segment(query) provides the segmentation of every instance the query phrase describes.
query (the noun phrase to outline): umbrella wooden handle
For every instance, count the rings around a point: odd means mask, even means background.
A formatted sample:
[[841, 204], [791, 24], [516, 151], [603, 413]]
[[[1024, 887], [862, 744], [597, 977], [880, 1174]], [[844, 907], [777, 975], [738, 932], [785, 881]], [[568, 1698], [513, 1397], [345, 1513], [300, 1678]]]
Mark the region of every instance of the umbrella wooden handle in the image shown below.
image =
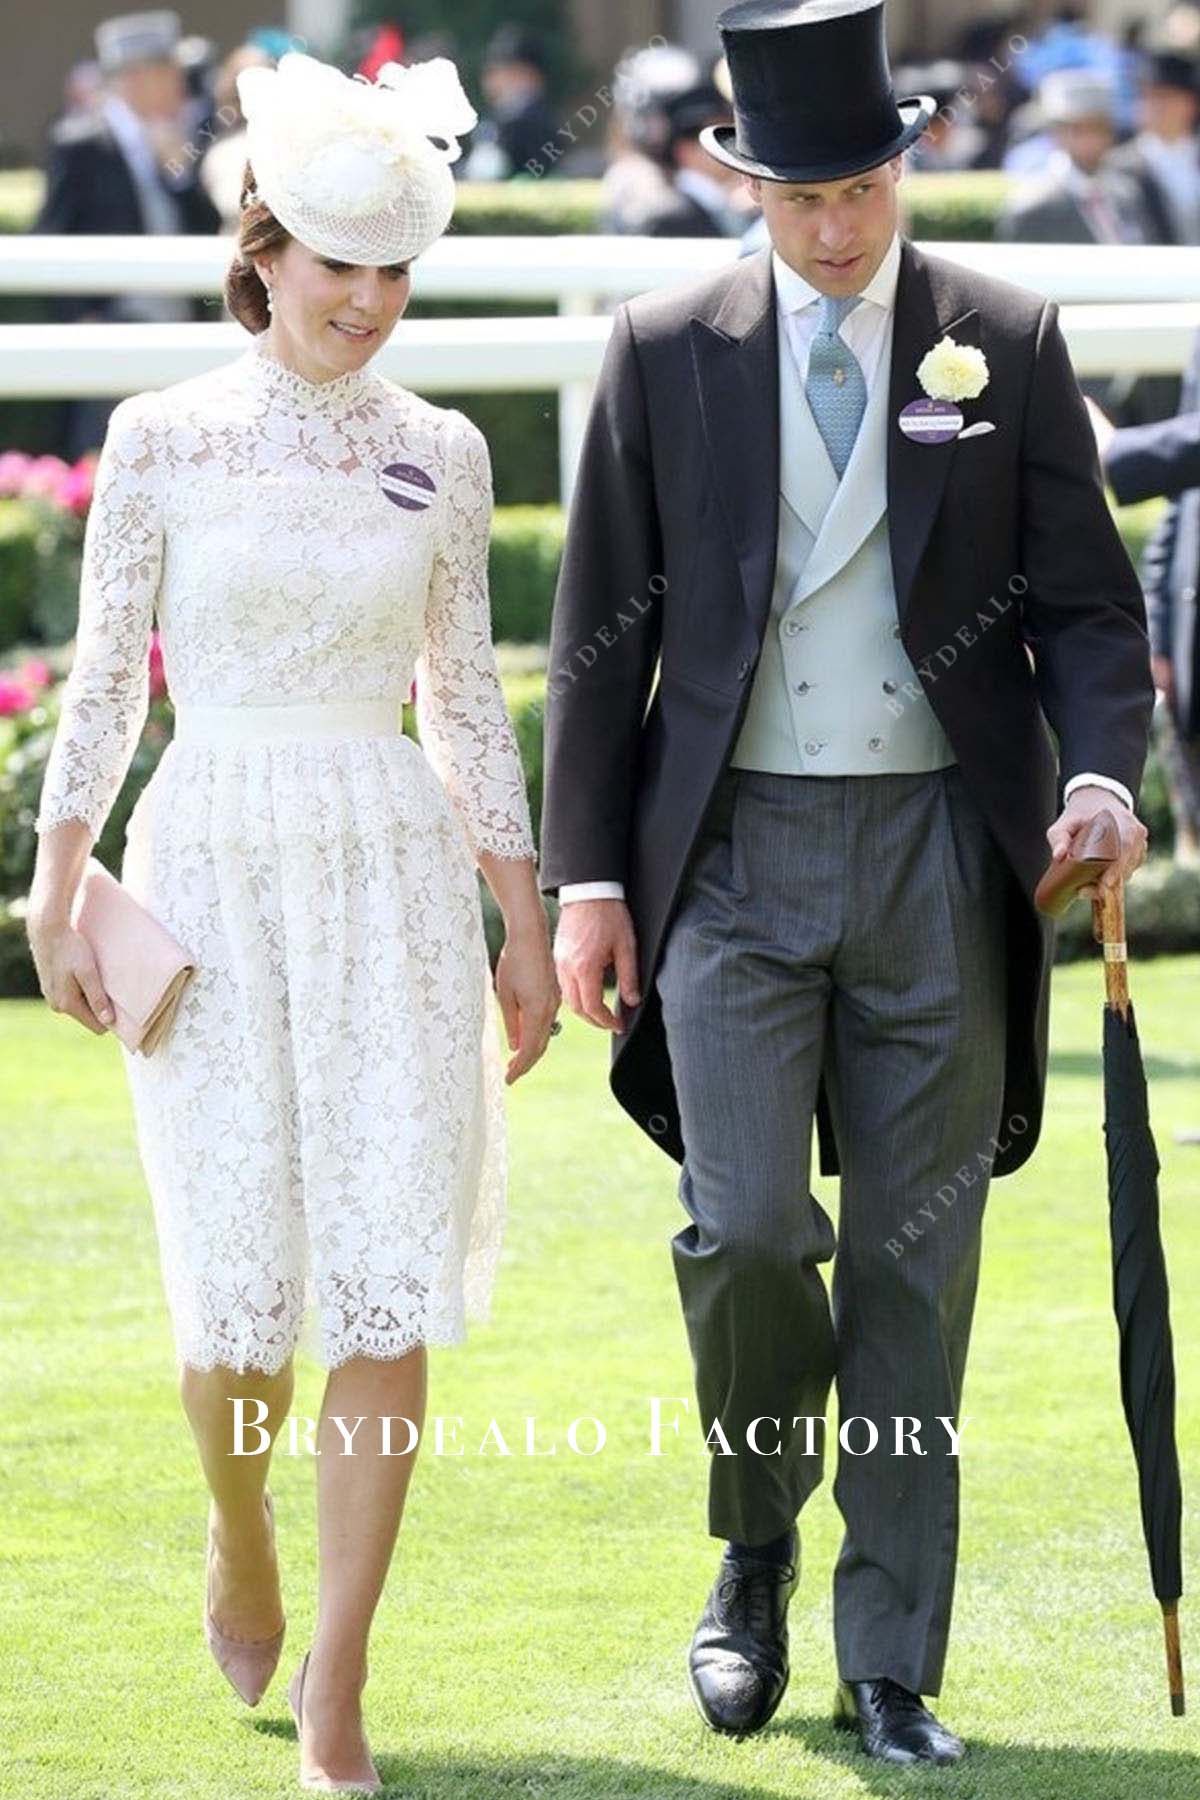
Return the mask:
[[1128, 1013], [1130, 1003], [1128, 976], [1124, 889], [1123, 882], [1114, 887], [1102, 889], [1101, 898], [1092, 901], [1094, 937], [1103, 947], [1107, 1004], [1124, 1018]]
[[1185, 1700], [1177, 1602], [1163, 1602], [1162, 1606], [1169, 1689], [1172, 1714], [1178, 1717], [1185, 1715]]
[[1090, 884], [1121, 855], [1120, 831], [1115, 816], [1108, 808], [1099, 811], [1077, 836], [1070, 852], [1066, 857], [1051, 861], [1037, 884], [1033, 898], [1038, 910], [1051, 917], [1059, 917], [1065, 912], [1082, 887]]

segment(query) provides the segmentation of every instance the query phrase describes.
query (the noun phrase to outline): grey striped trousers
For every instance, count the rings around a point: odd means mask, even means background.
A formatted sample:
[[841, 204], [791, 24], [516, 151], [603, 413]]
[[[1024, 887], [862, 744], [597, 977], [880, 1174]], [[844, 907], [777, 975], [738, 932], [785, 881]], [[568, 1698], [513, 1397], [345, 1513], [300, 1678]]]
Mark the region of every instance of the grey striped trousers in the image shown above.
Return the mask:
[[[707, 1507], [710, 1533], [757, 1544], [787, 1530], [823, 1473], [823, 1432], [802, 1422], [824, 1413], [834, 1378], [841, 1418], [859, 1422], [838, 1454], [834, 1493], [846, 1530], [833, 1581], [838, 1672], [847, 1680], [888, 1676], [925, 1695], [939, 1692], [953, 1595], [958, 1532], [958, 1462], [940, 1417], [957, 1420], [978, 1273], [982, 1215], [1001, 1122], [1006, 1032], [1006, 863], [956, 764], [931, 773], [814, 777], [728, 767], [719, 781], [656, 977], [686, 1145], [678, 1195], [691, 1221], [671, 1243], [705, 1434], [717, 1419], [731, 1455], [714, 1435]], [[838, 1230], [810, 1192], [812, 1127], [821, 1066], [825, 1068], [841, 1166]], [[919, 1421], [919, 1447], [895, 1456], [894, 1418]], [[835, 1254], [831, 1303], [818, 1265]], [[753, 1419], [782, 1421], [757, 1427], [756, 1454], [745, 1437]]]

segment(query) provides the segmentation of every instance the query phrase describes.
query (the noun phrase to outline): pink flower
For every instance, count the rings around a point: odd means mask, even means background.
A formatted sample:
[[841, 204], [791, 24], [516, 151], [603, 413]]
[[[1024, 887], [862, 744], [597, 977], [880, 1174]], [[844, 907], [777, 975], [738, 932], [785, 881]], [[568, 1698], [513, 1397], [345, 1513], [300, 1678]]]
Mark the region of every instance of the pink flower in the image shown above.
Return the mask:
[[82, 459], [66, 471], [61, 480], [57, 496], [61, 505], [79, 517], [85, 516], [90, 507], [94, 484], [94, 459]]
[[23, 491], [27, 473], [32, 460], [27, 454], [14, 450], [0, 452], [0, 497], [15, 497]]
[[22, 683], [9, 677], [0, 677], [0, 716], [14, 716], [27, 711], [33, 698]]
[[26, 471], [23, 491], [25, 495], [57, 499], [64, 479], [70, 468], [61, 458], [51, 455], [44, 455], [32, 460]]
[[33, 694], [49, 685], [51, 677], [49, 666], [43, 659], [29, 659], [19, 670], [19, 677]]
[[156, 631], [151, 634], [149, 658], [150, 673], [149, 677], [150, 697], [153, 700], [164, 697], [168, 692], [159, 635]]
[[411, 684], [407, 703], [411, 705], [415, 703], [417, 696], [417, 682], [415, 676]]

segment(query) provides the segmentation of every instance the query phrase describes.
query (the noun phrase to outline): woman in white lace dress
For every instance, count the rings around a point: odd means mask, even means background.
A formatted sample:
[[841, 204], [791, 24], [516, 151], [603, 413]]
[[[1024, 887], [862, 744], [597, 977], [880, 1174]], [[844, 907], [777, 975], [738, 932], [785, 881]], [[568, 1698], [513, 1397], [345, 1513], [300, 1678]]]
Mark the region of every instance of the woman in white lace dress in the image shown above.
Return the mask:
[[[223, 367], [119, 404], [104, 444], [88, 526], [76, 653], [42, 794], [29, 931], [47, 999], [99, 1032], [106, 1002], [86, 943], [69, 925], [71, 895], [127, 771], [146, 712], [149, 633], [157, 616], [176, 730], [128, 825], [123, 882], [187, 949], [197, 965], [166, 1040], [148, 1057], [124, 1052], [188, 1412], [212, 1494], [206, 1622], [214, 1655], [240, 1694], [254, 1705], [279, 1659], [282, 1615], [264, 1456], [231, 1458], [231, 1397], [246, 1396], [272, 1438], [289, 1412], [294, 1348], [310, 1340], [330, 1370], [318, 1433], [319, 1608], [312, 1649], [292, 1684], [305, 1786], [378, 1783], [360, 1720], [368, 1631], [390, 1559], [413, 1456], [378, 1454], [382, 1414], [424, 1421], [425, 1347], [463, 1341], [465, 1316], [485, 1317], [500, 1243], [505, 1187], [504, 1076], [475, 874], [481, 867], [506, 918], [506, 943], [495, 977], [516, 1079], [543, 1054], [559, 1004], [521, 766], [491, 647], [487, 578], [491, 485], [487, 444], [473, 423], [383, 378], [372, 361], [406, 305], [411, 257], [444, 228], [454, 196], [447, 158], [469, 109], [448, 63], [392, 72], [392, 86], [355, 83], [303, 56], [241, 79], [252, 140], [238, 251], [226, 288], [230, 309], [258, 335]], [[415, 674], [421, 748], [401, 733], [401, 709]], [[366, 1420], [350, 1456], [333, 1418]], [[377, 205], [365, 163], [379, 147]]]

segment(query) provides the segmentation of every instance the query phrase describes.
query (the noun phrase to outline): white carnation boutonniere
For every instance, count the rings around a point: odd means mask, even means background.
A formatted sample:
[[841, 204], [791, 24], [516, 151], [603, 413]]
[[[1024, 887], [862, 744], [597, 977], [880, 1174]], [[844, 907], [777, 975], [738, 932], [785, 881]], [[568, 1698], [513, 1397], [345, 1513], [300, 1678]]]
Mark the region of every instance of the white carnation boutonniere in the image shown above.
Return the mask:
[[918, 382], [931, 400], [956, 403], [978, 397], [988, 384], [990, 374], [984, 353], [975, 346], [958, 343], [947, 335], [925, 355], [917, 369]]

